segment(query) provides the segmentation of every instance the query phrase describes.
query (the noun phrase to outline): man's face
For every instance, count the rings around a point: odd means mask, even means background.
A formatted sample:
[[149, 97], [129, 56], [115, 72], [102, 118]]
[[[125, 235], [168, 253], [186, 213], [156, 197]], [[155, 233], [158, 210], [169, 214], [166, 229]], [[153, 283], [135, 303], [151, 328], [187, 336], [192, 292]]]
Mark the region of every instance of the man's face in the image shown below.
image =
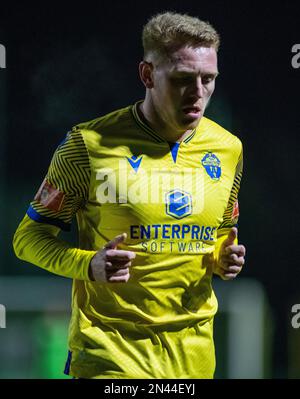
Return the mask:
[[153, 87], [151, 90], [151, 96], [155, 110], [161, 122], [164, 126], [172, 129], [177, 132], [184, 132], [197, 126], [204, 113], [206, 107], [215, 87], [215, 79], [218, 73], [216, 49], [209, 47], [192, 47], [184, 46], [170, 54], [167, 60], [162, 61], [153, 67]]

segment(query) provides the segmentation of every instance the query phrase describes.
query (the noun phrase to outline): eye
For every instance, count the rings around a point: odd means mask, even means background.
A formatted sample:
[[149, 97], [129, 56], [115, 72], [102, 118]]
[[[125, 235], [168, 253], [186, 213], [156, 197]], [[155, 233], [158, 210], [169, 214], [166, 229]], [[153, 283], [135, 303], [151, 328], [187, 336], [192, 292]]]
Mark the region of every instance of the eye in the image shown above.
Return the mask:
[[206, 75], [208, 76], [204, 76], [202, 79], [202, 84], [206, 85], [215, 80], [215, 77], [212, 75]]
[[180, 76], [174, 76], [172, 79], [175, 83], [182, 84], [188, 83], [192, 81], [193, 79], [193, 77], [188, 75], [184, 75]]

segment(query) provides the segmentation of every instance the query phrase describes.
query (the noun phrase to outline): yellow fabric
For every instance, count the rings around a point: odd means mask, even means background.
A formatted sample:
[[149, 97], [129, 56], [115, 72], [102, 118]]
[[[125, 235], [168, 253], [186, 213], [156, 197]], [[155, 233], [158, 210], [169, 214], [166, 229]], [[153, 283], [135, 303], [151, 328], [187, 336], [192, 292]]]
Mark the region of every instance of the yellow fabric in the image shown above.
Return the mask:
[[73, 247], [69, 244], [57, 238], [60, 229], [54, 226], [47, 224], [37, 223], [25, 215], [19, 226], [14, 238], [14, 248], [15, 252], [19, 258], [26, 260], [55, 274], [76, 279], [88, 280], [88, 270], [89, 264], [96, 251], [88, 251]]
[[[139, 118], [136, 104], [92, 121], [76, 126], [65, 143], [59, 147], [60, 157], [54, 155], [48, 174], [51, 183], [64, 190], [67, 197], [66, 206], [55, 215], [35, 201], [31, 205], [38, 216], [31, 223], [26, 217], [16, 234], [15, 247], [20, 257], [56, 273], [74, 278], [69, 344], [72, 355], [70, 374], [75, 377], [98, 378], [212, 378], [214, 371], [215, 360], [212, 335], [213, 317], [217, 310], [217, 301], [211, 286], [212, 271], [218, 248], [224, 237], [220, 229], [218, 242], [218, 227], [222, 225], [229, 229], [231, 224], [231, 209], [237, 195], [240, 176], [242, 147], [239, 139], [209, 119], [203, 117], [196, 130], [190, 133], [180, 145], [167, 143]], [[111, 239], [123, 232], [127, 233], [127, 240], [119, 248], [133, 251], [137, 254], [131, 269], [131, 277], [126, 284], [98, 283], [89, 281], [87, 271], [88, 263], [95, 252]], [[79, 232], [79, 249], [70, 248], [57, 241], [58, 228], [45, 223], [69, 222], [73, 209], [76, 214]], [[78, 191], [72, 188], [79, 178], [81, 183]], [[85, 165], [80, 170], [80, 159]], [[63, 173], [68, 168], [68, 177]]]
[[[215, 350], [213, 340], [213, 320], [200, 324], [184, 328], [178, 331], [164, 331], [154, 332], [152, 328], [133, 328], [127, 329], [125, 334], [118, 331], [124, 331], [124, 325], [120, 325], [121, 329], [115, 332], [102, 329], [95, 330], [92, 326], [86, 329], [85, 333], [92, 342], [97, 338], [98, 346], [88, 346], [84, 352], [75, 350], [72, 357], [71, 374], [87, 378], [148, 378], [170, 378], [174, 379], [187, 378], [213, 378], [215, 367]], [[81, 365], [84, 361], [85, 366]]]

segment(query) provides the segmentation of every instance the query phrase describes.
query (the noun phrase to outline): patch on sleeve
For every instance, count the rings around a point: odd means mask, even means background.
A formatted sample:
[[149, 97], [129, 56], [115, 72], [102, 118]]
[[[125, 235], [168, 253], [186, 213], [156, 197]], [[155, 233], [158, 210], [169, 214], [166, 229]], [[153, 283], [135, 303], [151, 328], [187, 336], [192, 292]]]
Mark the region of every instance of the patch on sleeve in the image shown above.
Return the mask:
[[57, 189], [53, 186], [45, 179], [42, 184], [34, 198], [36, 200], [41, 204], [47, 208], [55, 212], [59, 212], [62, 207], [64, 201], [65, 195], [65, 194]]
[[239, 206], [238, 201], [236, 201], [233, 206], [232, 216], [231, 217], [232, 221], [237, 221], [237, 220], [239, 216]]

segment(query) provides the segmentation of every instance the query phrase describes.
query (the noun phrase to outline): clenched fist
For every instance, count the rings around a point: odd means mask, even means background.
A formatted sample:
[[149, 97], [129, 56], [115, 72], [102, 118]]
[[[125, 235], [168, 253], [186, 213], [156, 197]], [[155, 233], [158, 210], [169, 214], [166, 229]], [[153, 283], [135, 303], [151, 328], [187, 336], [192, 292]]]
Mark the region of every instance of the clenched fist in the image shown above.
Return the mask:
[[220, 250], [219, 259], [214, 268], [214, 273], [220, 276], [224, 280], [229, 280], [234, 279], [238, 275], [242, 268], [245, 262], [245, 258], [246, 250], [243, 245], [238, 245], [234, 244], [234, 241], [237, 236], [237, 228], [234, 227], [229, 231], [228, 236], [222, 244]]
[[90, 263], [89, 272], [90, 279], [93, 281], [107, 282], [112, 283], [122, 283], [127, 282], [130, 276], [129, 272], [129, 268], [131, 265], [132, 260], [137, 256], [133, 251], [120, 250], [116, 249], [119, 244], [125, 241], [127, 237], [126, 233], [122, 234], [117, 236], [106, 244], [103, 249], [99, 250], [92, 259]]

